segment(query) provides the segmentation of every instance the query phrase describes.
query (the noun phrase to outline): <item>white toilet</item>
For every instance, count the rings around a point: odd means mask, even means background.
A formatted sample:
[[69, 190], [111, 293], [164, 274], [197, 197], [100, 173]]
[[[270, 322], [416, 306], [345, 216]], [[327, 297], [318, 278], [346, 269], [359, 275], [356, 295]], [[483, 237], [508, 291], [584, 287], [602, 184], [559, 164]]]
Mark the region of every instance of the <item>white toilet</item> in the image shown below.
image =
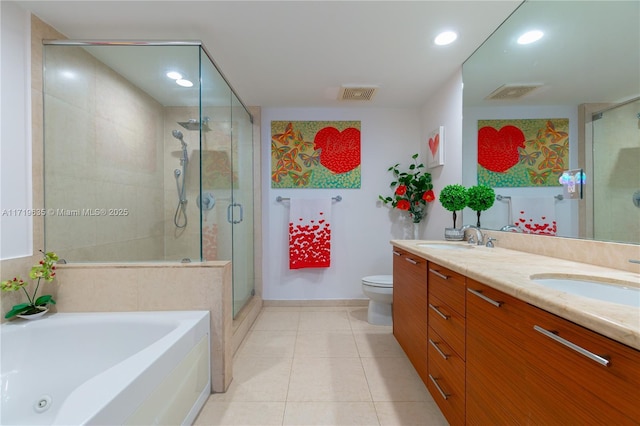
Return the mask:
[[368, 313], [367, 321], [371, 324], [392, 326], [393, 279], [392, 275], [375, 275], [362, 278], [362, 289], [365, 295], [369, 298]]

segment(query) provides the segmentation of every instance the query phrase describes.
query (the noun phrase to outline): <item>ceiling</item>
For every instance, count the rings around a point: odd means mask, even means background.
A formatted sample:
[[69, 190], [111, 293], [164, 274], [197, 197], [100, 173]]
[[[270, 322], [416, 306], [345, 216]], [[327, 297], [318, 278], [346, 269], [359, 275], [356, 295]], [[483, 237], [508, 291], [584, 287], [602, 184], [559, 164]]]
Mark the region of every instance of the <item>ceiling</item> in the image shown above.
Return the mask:
[[[50, 1], [15, 1], [70, 39], [99, 40], [200, 40], [244, 103], [265, 107], [334, 107], [357, 106], [419, 108], [432, 95], [520, 4], [521, 0], [479, 1], [156, 1]], [[340, 85], [377, 85], [379, 89], [372, 101], [337, 101]], [[443, 30], [455, 30], [460, 36], [452, 45], [441, 47], [433, 43], [434, 37]]]

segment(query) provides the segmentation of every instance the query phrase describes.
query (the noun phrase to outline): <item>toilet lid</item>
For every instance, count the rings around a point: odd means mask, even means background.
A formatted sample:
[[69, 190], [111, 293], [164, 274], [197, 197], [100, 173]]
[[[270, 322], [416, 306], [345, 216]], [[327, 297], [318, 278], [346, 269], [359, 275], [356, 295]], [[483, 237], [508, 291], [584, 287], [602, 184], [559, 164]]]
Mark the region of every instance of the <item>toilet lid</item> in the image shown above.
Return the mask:
[[392, 275], [376, 275], [374, 276], [369, 276], [362, 278], [362, 282], [368, 285], [378, 287], [393, 287], [393, 279]]

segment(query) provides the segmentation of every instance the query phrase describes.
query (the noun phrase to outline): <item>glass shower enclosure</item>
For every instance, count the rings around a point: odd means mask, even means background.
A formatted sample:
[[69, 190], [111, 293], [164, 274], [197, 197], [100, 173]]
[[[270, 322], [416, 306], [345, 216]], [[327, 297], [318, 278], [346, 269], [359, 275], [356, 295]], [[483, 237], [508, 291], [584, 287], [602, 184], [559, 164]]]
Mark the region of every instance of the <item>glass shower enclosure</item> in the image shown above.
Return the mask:
[[635, 243], [640, 243], [640, 97], [627, 102], [608, 108], [593, 115], [592, 128], [593, 171], [591, 181], [593, 193], [593, 236], [599, 240]]
[[86, 41], [56, 40], [45, 42], [43, 60], [44, 149], [45, 249], [55, 251], [68, 262], [191, 262], [231, 260], [233, 267], [234, 316], [254, 294], [253, 139], [252, 116], [200, 42]]

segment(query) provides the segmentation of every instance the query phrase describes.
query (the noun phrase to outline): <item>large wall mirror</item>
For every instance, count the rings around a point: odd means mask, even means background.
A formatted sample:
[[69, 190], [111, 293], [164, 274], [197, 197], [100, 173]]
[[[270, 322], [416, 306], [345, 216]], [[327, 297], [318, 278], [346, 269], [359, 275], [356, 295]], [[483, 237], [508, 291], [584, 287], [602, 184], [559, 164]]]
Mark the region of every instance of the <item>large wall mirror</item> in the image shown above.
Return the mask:
[[[529, 220], [536, 214], [540, 222], [554, 222], [554, 235], [640, 244], [640, 1], [525, 1], [463, 65], [463, 184], [468, 187], [482, 183], [492, 187], [498, 198], [489, 209], [481, 213], [481, 228], [498, 229]], [[570, 188], [559, 183], [562, 170], [583, 169], [586, 176], [582, 197], [574, 198]], [[481, 167], [479, 153], [482, 158], [493, 155], [496, 164], [508, 157], [514, 164], [512, 169], [487, 171]], [[542, 38], [530, 44], [518, 44], [518, 37], [530, 30], [542, 31]], [[476, 213], [465, 208], [464, 223], [476, 224]], [[526, 174], [530, 183], [510, 179], [509, 172]], [[523, 133], [514, 139], [508, 131], [500, 131], [505, 126], [516, 127]], [[491, 147], [480, 137], [491, 126]], [[526, 218], [525, 210], [533, 213]]]

